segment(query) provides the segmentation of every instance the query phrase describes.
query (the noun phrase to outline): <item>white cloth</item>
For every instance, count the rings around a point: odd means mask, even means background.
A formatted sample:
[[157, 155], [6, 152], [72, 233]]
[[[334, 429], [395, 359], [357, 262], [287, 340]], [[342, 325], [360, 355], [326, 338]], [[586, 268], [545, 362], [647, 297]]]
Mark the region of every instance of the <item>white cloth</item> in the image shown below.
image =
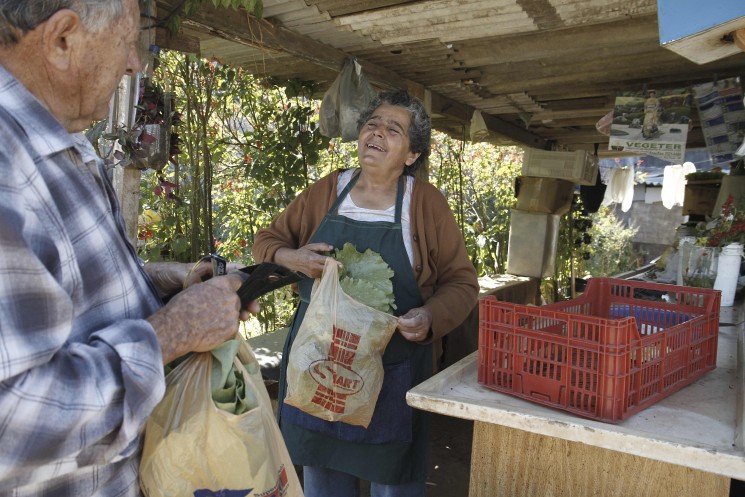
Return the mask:
[[634, 169], [632, 165], [627, 167], [618, 167], [611, 170], [610, 175], [602, 205], [605, 206], [615, 203], [620, 203], [623, 212], [627, 212], [630, 208], [632, 204], [634, 195]]
[[670, 209], [676, 205], [683, 205], [684, 201], [686, 180], [685, 175], [696, 172], [696, 168], [694, 164], [690, 162], [686, 162], [682, 165], [673, 165], [664, 167], [662, 190], [661, 194], [663, 206]]

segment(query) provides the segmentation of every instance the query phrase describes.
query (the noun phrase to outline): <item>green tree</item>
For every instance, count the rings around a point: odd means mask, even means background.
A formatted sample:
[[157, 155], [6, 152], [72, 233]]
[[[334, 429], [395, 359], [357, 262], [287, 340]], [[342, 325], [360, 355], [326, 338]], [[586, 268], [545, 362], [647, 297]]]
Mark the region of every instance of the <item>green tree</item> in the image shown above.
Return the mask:
[[514, 204], [514, 183], [520, 171], [522, 152], [518, 147], [498, 147], [483, 143], [470, 143], [456, 140], [446, 135], [435, 132], [429, 180], [445, 194], [460, 225], [470, 257], [480, 275], [505, 273], [509, 232], [510, 210]]
[[[256, 232], [265, 225], [314, 178], [321, 151], [328, 147], [328, 139], [320, 135], [316, 119], [317, 102], [308, 97], [315, 89], [312, 85], [298, 81], [284, 82], [283, 86], [257, 80], [248, 73], [225, 66], [216, 61], [207, 61], [174, 53], [163, 53], [154, 78], [173, 90], [176, 104], [183, 115], [179, 155], [162, 171], [149, 171], [144, 175], [141, 192], [144, 217], [157, 220], [141, 228], [140, 252], [146, 260], [176, 260], [193, 261], [208, 253], [219, 253], [229, 260], [249, 264], [253, 262], [250, 251]], [[275, 327], [287, 317], [288, 298], [278, 293], [265, 299], [261, 318], [266, 327]]]
[[[356, 166], [356, 144], [321, 136], [318, 124], [320, 102], [312, 97], [319, 92], [314, 84], [301, 81], [258, 80], [248, 73], [219, 63], [164, 51], [153, 78], [174, 95], [174, 105], [181, 114], [179, 152], [165, 169], [144, 174], [141, 192], [143, 213], [139, 248], [143, 259], [193, 261], [206, 254], [215, 252], [234, 262], [253, 264], [251, 250], [257, 232], [281, 212], [299, 192], [331, 170]], [[428, 179], [445, 194], [461, 228], [470, 257], [480, 276], [505, 273], [511, 210], [515, 204], [514, 185], [522, 164], [522, 149], [515, 147], [498, 147], [485, 143], [471, 143], [434, 131]], [[569, 215], [562, 217], [555, 276], [544, 280], [544, 294], [549, 301], [567, 297], [572, 274], [614, 274], [634, 259], [633, 254], [617, 258], [609, 254], [623, 254], [633, 232], [623, 228], [605, 211], [599, 213], [594, 227], [581, 230], [575, 226], [583, 217], [578, 204]], [[286, 326], [297, 300], [287, 287], [262, 299], [262, 312], [258, 320], [263, 331]], [[579, 247], [575, 243], [577, 236], [583, 237]], [[592, 241], [583, 241], [586, 233]]]

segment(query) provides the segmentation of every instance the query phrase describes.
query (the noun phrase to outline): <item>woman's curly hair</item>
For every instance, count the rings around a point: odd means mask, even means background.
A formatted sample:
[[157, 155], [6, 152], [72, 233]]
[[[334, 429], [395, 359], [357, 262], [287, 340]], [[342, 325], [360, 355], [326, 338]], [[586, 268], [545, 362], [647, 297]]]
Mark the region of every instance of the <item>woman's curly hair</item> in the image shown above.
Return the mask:
[[408, 132], [411, 151], [420, 154], [414, 163], [405, 167], [404, 174], [413, 175], [420, 167], [428, 165], [428, 158], [430, 153], [431, 127], [430, 119], [421, 100], [412, 96], [405, 90], [382, 91], [373, 99], [365, 111], [361, 114], [357, 124], [359, 132], [377, 108], [384, 104], [402, 107], [408, 111], [411, 117]]

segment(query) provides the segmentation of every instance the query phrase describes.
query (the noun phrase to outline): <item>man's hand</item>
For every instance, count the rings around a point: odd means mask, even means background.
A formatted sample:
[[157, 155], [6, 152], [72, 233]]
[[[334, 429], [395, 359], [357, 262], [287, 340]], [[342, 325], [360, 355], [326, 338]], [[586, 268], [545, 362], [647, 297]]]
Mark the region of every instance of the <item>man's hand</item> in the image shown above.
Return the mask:
[[[213, 270], [209, 258], [205, 258], [196, 263], [164, 262], [149, 262], [145, 264], [145, 270], [148, 274], [155, 285], [158, 292], [161, 297], [172, 295], [180, 291], [189, 286], [205, 281], [213, 276]], [[228, 263], [227, 268], [228, 272], [235, 271], [245, 266], [244, 265], [235, 263]]]
[[178, 294], [165, 306], [148, 318], [155, 331], [161, 346], [164, 365], [189, 352], [202, 352], [211, 350], [225, 341], [234, 337], [238, 330], [239, 320], [248, 318], [251, 313], [257, 313], [260, 307], [256, 301], [252, 301], [246, 309], [240, 309], [240, 300], [236, 292], [247, 276], [236, 271], [227, 275], [210, 279], [202, 283], [194, 284]]
[[145, 270], [148, 274], [153, 282], [160, 296], [163, 297], [179, 292], [186, 286], [192, 283], [198, 282], [212, 274], [212, 269], [210, 264], [198, 264], [193, 272], [194, 264], [189, 263], [171, 262], [150, 262], [145, 264]]

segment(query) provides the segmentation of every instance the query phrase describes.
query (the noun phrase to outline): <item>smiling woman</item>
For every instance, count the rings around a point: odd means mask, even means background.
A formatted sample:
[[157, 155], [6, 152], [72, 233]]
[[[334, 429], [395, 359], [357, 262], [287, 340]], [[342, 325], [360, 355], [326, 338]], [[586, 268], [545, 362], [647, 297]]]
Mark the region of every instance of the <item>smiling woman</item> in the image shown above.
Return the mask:
[[[270, 226], [258, 234], [252, 252], [257, 261], [273, 261], [308, 276], [299, 283], [300, 301], [282, 355], [279, 398], [279, 422], [294, 463], [304, 466], [306, 497], [356, 495], [360, 479], [371, 481], [371, 495], [424, 497], [428, 447], [431, 432], [429, 415], [406, 406], [405, 392], [431, 375], [436, 341], [460, 324], [475, 304], [478, 291], [477, 275], [468, 257], [461, 233], [444, 196], [433, 185], [413, 177], [418, 168], [427, 164], [430, 148], [431, 125], [422, 103], [404, 91], [379, 93], [358, 121], [358, 167], [335, 171], [302, 192]], [[354, 244], [359, 252], [375, 251], [391, 269], [397, 329], [383, 352], [384, 378], [371, 421], [366, 428], [320, 419], [283, 402], [287, 391], [297, 386], [288, 384], [287, 361], [311, 300], [312, 279], [320, 277], [328, 257], [324, 253], [347, 243]]]

